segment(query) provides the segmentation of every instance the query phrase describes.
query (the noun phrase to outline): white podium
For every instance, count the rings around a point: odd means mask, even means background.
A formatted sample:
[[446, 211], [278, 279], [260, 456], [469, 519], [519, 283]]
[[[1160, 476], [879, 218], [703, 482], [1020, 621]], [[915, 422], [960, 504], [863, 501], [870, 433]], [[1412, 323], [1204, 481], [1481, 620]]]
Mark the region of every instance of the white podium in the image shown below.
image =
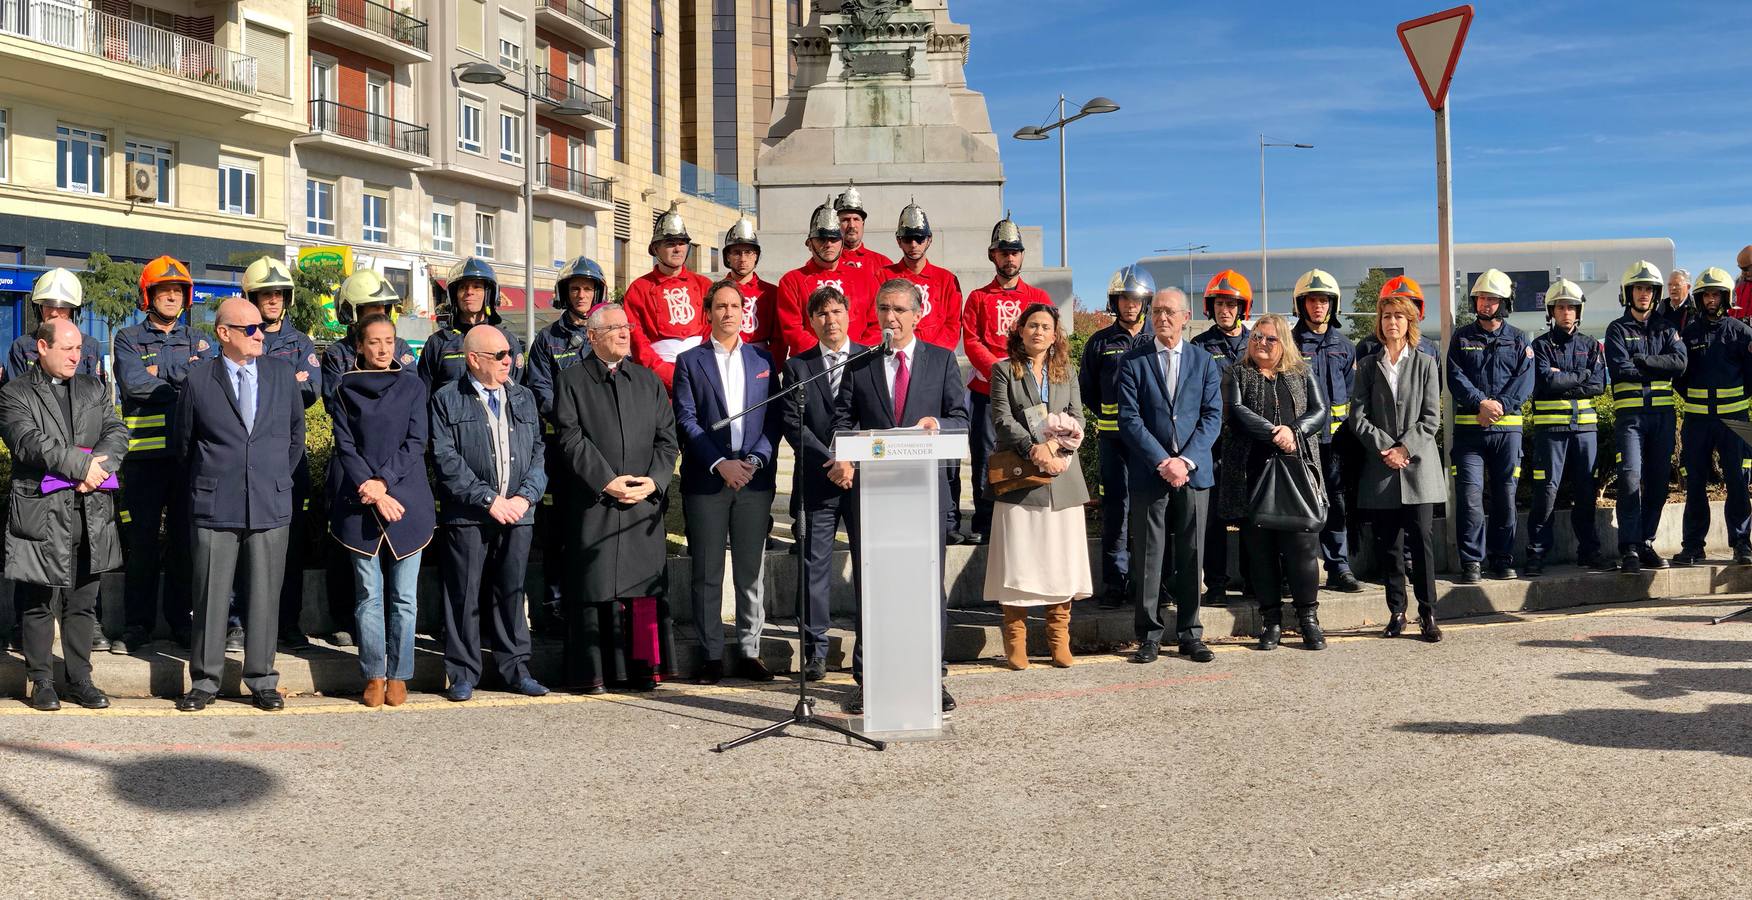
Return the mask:
[[943, 573], [940, 468], [968, 456], [967, 434], [906, 429], [839, 433], [835, 438], [834, 458], [858, 464], [862, 608], [860, 641], [863, 665], [864, 711], [861, 733], [885, 740], [927, 740], [944, 736], [941, 699]]

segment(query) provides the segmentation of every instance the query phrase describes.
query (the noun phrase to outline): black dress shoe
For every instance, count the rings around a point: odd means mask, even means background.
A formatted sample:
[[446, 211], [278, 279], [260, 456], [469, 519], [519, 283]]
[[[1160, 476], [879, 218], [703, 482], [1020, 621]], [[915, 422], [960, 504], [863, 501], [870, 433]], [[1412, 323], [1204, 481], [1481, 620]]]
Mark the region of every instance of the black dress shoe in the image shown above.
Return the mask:
[[177, 700], [175, 707], [177, 711], [192, 712], [198, 712], [203, 710], [214, 701], [215, 697], [214, 693], [199, 689], [192, 689]]
[[114, 638], [109, 644], [109, 652], [118, 655], [126, 655], [132, 651], [125, 637], [126, 636]]
[[1752, 547], [1742, 545], [1733, 549], [1733, 562], [1737, 565], [1752, 565]]
[[35, 681], [33, 685], [30, 704], [33, 709], [40, 711], [57, 711], [61, 709], [61, 704], [53, 684], [47, 681]]
[[1495, 580], [1513, 580], [1518, 578], [1518, 574], [1514, 568], [1507, 563], [1494, 565], [1491, 570], [1490, 577]]
[[862, 715], [864, 711], [864, 696], [862, 686], [855, 686], [842, 705], [847, 713], [853, 715]]
[[1481, 579], [1481, 564], [1477, 562], [1463, 562], [1460, 573], [1456, 580], [1457, 584], [1478, 584]]
[[310, 649], [312, 645], [307, 635], [300, 632], [293, 632], [281, 636], [278, 641], [279, 649], [286, 651], [297, 651]]
[[1161, 648], [1157, 641], [1141, 641], [1131, 657], [1131, 662], [1143, 664], [1151, 663], [1157, 660]]
[[1521, 570], [1522, 574], [1529, 578], [1536, 578], [1542, 576], [1544, 571], [1544, 564], [1542, 559], [1535, 557], [1529, 557], [1526, 561]]
[[1402, 635], [1406, 624], [1406, 617], [1404, 613], [1392, 613], [1388, 622], [1382, 634], [1383, 638], [1396, 638]]
[[754, 658], [744, 657], [737, 660], [735, 668], [736, 677], [757, 682], [769, 682], [774, 680], [775, 676], [760, 658]]
[[1184, 641], [1179, 644], [1178, 651], [1180, 655], [1185, 656], [1197, 663], [1207, 663], [1214, 660], [1214, 652], [1201, 640]]
[[1431, 643], [1441, 642], [1442, 638], [1442, 632], [1432, 612], [1419, 612], [1419, 622], [1422, 640]]
[[1214, 588], [1206, 591], [1201, 599], [1201, 606], [1222, 606], [1226, 605], [1226, 588]]
[[723, 679], [724, 669], [722, 660], [712, 660], [708, 659], [702, 661], [694, 677], [694, 683], [700, 685], [716, 685]]
[[1263, 651], [1269, 651], [1277, 648], [1281, 640], [1281, 625], [1265, 625], [1258, 638], [1256, 649]]
[[958, 530], [952, 530], [947, 533], [945, 540], [946, 544], [951, 545], [960, 545], [968, 543], [966, 535]]
[[111, 705], [108, 697], [91, 682], [73, 683], [69, 685], [67, 693], [68, 699], [85, 709], [106, 709]]
[[1627, 551], [1623, 553], [1618, 566], [1618, 571], [1623, 574], [1635, 575], [1640, 573], [1641, 569], [1641, 564], [1639, 555], [1633, 551]]
[[1298, 628], [1305, 649], [1318, 651], [1326, 648], [1327, 642], [1323, 631], [1316, 616], [1308, 615], [1300, 618]]
[[285, 704], [283, 695], [277, 690], [270, 690], [252, 693], [252, 702], [256, 709], [269, 712], [279, 711], [284, 709]]
[[595, 696], [607, 694], [608, 692], [606, 685], [600, 682], [596, 682], [583, 688], [580, 693], [587, 696]]
[[1129, 602], [1128, 598], [1125, 594], [1109, 592], [1102, 595], [1098, 601], [1098, 607], [1101, 609], [1117, 609], [1124, 608]]
[[100, 629], [94, 629], [91, 647], [91, 651], [96, 652], [106, 652], [110, 651], [112, 647], [112, 643], [108, 637]]
[[985, 533], [977, 531], [970, 531], [965, 534], [965, 543], [972, 545], [984, 545], [988, 543], [989, 538]]
[[1688, 567], [1705, 563], [1705, 555], [1700, 552], [1683, 550], [1670, 558], [1670, 565], [1677, 567]]
[[[151, 641], [150, 633], [142, 629], [130, 628], [124, 630], [122, 637], [119, 641], [112, 641], [111, 652], [124, 654], [144, 649]], [[117, 650], [117, 644], [122, 644], [122, 649]]]
[[805, 664], [803, 672], [806, 681], [814, 682], [824, 680], [827, 668], [825, 659], [817, 658], [811, 658]]
[[1363, 591], [1363, 587], [1354, 574], [1347, 569], [1330, 574], [1325, 587], [1329, 590], [1347, 593], [1359, 593]]
[[245, 649], [245, 634], [243, 628], [239, 626], [231, 626], [227, 631], [225, 639], [225, 652], [229, 654], [238, 653], [243, 653]]
[[941, 699], [941, 711], [945, 713], [954, 711], [957, 707], [957, 702], [947, 689], [943, 687]]
[[1637, 551], [1638, 558], [1643, 568], [1650, 569], [1664, 569], [1668, 567], [1668, 562], [1651, 548], [1645, 547]]

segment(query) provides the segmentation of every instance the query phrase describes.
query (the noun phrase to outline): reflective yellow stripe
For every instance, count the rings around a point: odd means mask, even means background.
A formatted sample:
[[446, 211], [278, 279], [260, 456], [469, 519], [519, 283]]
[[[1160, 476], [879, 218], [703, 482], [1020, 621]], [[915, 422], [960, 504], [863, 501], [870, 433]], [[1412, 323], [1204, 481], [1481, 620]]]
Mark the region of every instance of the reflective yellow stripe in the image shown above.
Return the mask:
[[1697, 399], [1709, 399], [1713, 397], [1719, 399], [1727, 399], [1745, 396], [1745, 390], [1743, 385], [1739, 386], [1720, 388], [1687, 388], [1685, 394], [1688, 398]]
[[554, 501], [552, 493], [545, 493], [541, 499], [541, 504], [544, 506], [552, 506]]
[[310, 507], [310, 503], [309, 499], [305, 499], [302, 504], [302, 510], [308, 511]]
[[1522, 470], [1520, 466], [1514, 466], [1511, 477], [1517, 479], [1521, 477]]
[[1532, 472], [1532, 479], [1538, 481], [1546, 479], [1546, 470], [1534, 469]]
[[1118, 409], [1117, 403], [1111, 404], [1100, 404], [1100, 412], [1103, 414], [1116, 417]]
[[1685, 402], [1680, 405], [1684, 412], [1689, 414], [1710, 415], [1724, 415], [1747, 411], [1752, 405], [1752, 400], [1742, 400], [1712, 406], [1707, 403], [1697, 403]]
[[[1523, 415], [1517, 414], [1513, 415], [1505, 415], [1496, 421], [1492, 426], [1510, 426], [1517, 427], [1523, 425]], [[1456, 414], [1455, 421], [1457, 425], [1466, 425], [1479, 426], [1479, 420], [1477, 414]]]
[[127, 524], [131, 523], [132, 518], [129, 510], [124, 509], [120, 511], [120, 520], [122, 524]]
[[164, 413], [154, 415], [125, 417], [124, 422], [130, 429], [138, 428], [161, 427], [166, 426], [166, 417]]
[[128, 450], [146, 450], [165, 449], [167, 445], [165, 436], [130, 439], [128, 445]]
[[1098, 421], [1097, 426], [1097, 430], [1101, 432], [1117, 432], [1117, 424]]
[[1535, 410], [1555, 410], [1586, 409], [1593, 408], [1593, 400], [1588, 398], [1573, 400], [1534, 400], [1534, 406]]
[[1345, 404], [1336, 404], [1331, 406], [1330, 415], [1335, 418], [1342, 418], [1348, 415], [1349, 405], [1348, 403]]

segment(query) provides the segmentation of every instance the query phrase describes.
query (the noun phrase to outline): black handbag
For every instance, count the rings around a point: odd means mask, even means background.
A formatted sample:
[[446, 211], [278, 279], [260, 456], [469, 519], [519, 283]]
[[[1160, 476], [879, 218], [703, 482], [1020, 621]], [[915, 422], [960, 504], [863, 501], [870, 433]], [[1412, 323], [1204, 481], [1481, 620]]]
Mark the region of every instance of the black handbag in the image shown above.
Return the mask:
[[1311, 533], [1320, 531], [1327, 521], [1328, 503], [1323, 476], [1313, 459], [1304, 436], [1297, 435], [1297, 453], [1291, 454], [1276, 452], [1267, 457], [1264, 468], [1250, 493], [1250, 522], [1255, 526], [1269, 530]]

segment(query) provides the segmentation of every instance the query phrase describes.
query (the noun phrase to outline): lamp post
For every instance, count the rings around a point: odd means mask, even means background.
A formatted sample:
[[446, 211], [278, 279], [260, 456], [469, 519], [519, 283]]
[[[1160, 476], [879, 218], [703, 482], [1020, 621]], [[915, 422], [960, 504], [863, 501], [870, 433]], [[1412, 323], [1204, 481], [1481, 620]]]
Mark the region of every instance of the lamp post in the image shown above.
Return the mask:
[[1064, 128], [1071, 123], [1088, 116], [1113, 112], [1120, 108], [1117, 103], [1105, 97], [1098, 96], [1082, 104], [1078, 113], [1065, 117], [1066, 97], [1061, 93], [1057, 103], [1057, 120], [1037, 126], [1026, 126], [1017, 130], [1012, 136], [1018, 140], [1031, 141], [1046, 140], [1050, 132], [1058, 130], [1060, 209], [1060, 254], [1059, 263], [1061, 268], [1068, 267], [1068, 222]]
[[1193, 291], [1194, 280], [1193, 261], [1193, 254], [1197, 252], [1201, 253], [1208, 249], [1208, 245], [1196, 245], [1189, 242], [1185, 247], [1162, 248], [1152, 251], [1157, 253], [1182, 252], [1187, 253], [1188, 269], [1188, 275], [1186, 295], [1190, 303], [1190, 298]]
[[1269, 311], [1268, 298], [1269, 287], [1266, 230], [1266, 205], [1265, 148], [1314, 149], [1314, 144], [1268, 141], [1267, 136], [1261, 133], [1259, 137], [1260, 171], [1260, 244], [1261, 274], [1258, 294], [1260, 298], [1262, 315]]
[[[507, 83], [507, 73], [498, 66], [485, 62], [464, 63], [453, 67], [458, 81], [478, 85], [499, 84], [524, 98], [524, 178], [521, 190], [524, 223], [525, 253], [525, 351], [534, 346], [536, 327], [533, 243], [534, 221], [532, 196], [536, 178], [535, 167], [536, 152], [535, 97], [533, 90], [533, 66], [526, 60], [522, 66], [524, 83], [521, 89]], [[589, 107], [568, 96], [552, 112], [558, 116], [581, 116], [589, 113]]]

